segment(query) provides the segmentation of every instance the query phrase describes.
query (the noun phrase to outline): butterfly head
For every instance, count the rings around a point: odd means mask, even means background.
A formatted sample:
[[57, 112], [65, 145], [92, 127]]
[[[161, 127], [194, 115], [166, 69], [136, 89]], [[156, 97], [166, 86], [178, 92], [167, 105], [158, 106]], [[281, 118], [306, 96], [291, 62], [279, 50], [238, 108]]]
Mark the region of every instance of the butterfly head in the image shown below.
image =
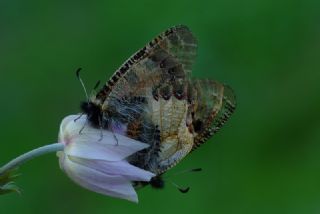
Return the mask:
[[80, 106], [81, 109], [84, 114], [86, 114], [88, 119], [92, 124], [93, 125], [98, 127], [101, 126], [102, 114], [101, 107], [95, 103], [91, 101], [87, 102], [82, 102]]

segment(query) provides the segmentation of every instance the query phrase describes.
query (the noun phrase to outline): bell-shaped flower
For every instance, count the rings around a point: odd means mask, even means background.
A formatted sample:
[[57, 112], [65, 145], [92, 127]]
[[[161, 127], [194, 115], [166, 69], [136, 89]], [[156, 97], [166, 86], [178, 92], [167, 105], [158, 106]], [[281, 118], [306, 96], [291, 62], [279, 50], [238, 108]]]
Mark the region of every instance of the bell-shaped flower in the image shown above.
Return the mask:
[[61, 123], [59, 137], [59, 142], [65, 145], [64, 150], [57, 153], [58, 155], [61, 169], [76, 183], [85, 188], [98, 193], [124, 199], [138, 203], [138, 197], [136, 191], [132, 185], [132, 181], [149, 181], [155, 174], [132, 165], [125, 158], [139, 151], [148, 147], [148, 145], [119, 134], [112, 132], [95, 128], [89, 125], [85, 116], [71, 115], [66, 117]]

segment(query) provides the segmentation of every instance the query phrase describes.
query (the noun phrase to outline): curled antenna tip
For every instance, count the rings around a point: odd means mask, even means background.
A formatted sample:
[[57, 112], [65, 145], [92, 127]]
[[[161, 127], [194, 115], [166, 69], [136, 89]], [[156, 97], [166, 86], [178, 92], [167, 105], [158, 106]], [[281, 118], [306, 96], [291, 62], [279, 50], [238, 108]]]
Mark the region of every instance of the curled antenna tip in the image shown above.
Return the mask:
[[181, 193], [187, 193], [190, 189], [190, 187], [188, 187], [184, 188], [178, 185], [172, 181], [171, 180], [171, 184], [175, 186]]
[[97, 82], [94, 87], [94, 90], [96, 90], [99, 86], [101, 82], [100, 80], [98, 81]]
[[178, 189], [181, 193], [185, 193], [189, 192], [190, 188], [191, 187], [186, 187], [188, 188], [178, 188]]
[[82, 69], [83, 68], [78, 68], [76, 71], [76, 75], [79, 80], [80, 77], [80, 72]]

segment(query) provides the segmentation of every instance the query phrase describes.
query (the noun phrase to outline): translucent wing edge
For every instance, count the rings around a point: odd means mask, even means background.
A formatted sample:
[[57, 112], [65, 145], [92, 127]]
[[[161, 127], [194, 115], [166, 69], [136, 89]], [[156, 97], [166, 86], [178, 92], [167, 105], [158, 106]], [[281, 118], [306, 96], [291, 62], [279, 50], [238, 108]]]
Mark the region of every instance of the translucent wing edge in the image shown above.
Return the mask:
[[[212, 119], [212, 121], [209, 126], [206, 127], [203, 132], [196, 136], [192, 150], [194, 150], [204, 143], [215, 134], [220, 130], [220, 129], [226, 122], [234, 112], [236, 108], [236, 97], [234, 92], [230, 86], [223, 84], [224, 87], [222, 99], [222, 105], [218, 113], [212, 112], [214, 115]], [[210, 117], [209, 115], [209, 119], [210, 121]]]

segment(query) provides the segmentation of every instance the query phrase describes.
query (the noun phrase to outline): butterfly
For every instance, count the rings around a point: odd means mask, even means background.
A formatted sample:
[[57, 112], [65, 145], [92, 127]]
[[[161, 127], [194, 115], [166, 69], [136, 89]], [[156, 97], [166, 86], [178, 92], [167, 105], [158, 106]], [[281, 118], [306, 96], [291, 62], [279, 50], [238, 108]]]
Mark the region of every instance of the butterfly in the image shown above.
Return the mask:
[[133, 165], [152, 172], [158, 175], [149, 183], [156, 187], [162, 187], [161, 175], [181, 161], [184, 157], [204, 143], [222, 127], [236, 108], [236, 100], [233, 90], [226, 85], [213, 80], [191, 79], [192, 66], [197, 54], [197, 41], [187, 26], [179, 25], [168, 29], [156, 37], [135, 53], [121, 66], [98, 92], [91, 97], [89, 101], [81, 104], [82, 111], [86, 114], [89, 121], [94, 127], [110, 130], [150, 145], [149, 147], [129, 157], [128, 161]]

